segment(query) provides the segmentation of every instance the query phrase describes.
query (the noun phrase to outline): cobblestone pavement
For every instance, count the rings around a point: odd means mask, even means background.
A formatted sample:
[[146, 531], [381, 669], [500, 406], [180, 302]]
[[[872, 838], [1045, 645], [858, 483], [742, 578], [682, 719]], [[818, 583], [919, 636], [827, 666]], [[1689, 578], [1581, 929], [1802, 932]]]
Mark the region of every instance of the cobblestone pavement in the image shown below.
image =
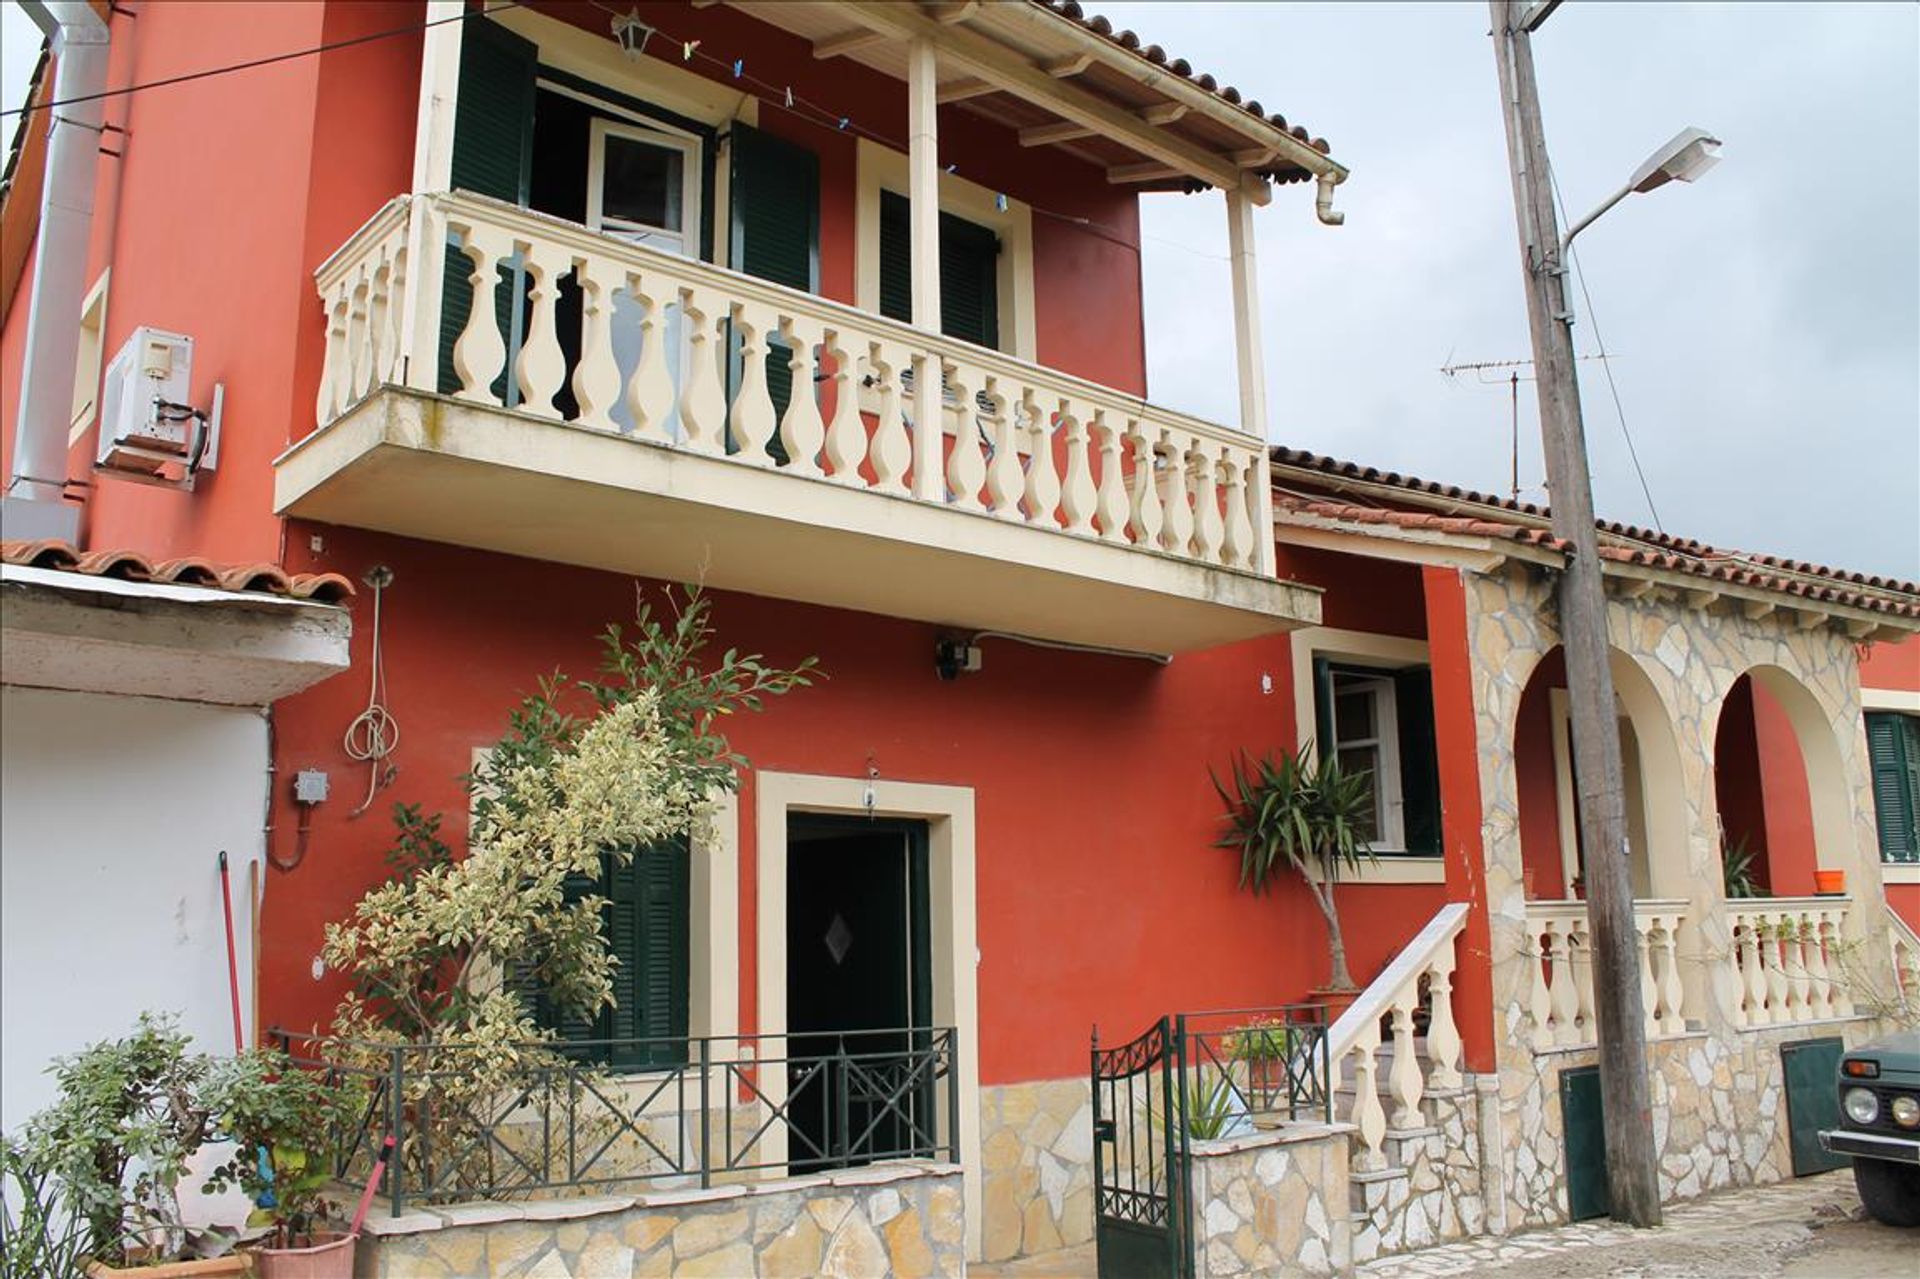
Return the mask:
[[[1381, 1259], [1356, 1270], [1358, 1279], [1446, 1279], [1451, 1276], [1491, 1276], [1508, 1279], [1920, 1279], [1920, 1230], [1897, 1230], [1865, 1219], [1848, 1171], [1727, 1192], [1668, 1207], [1662, 1227], [1640, 1232], [1603, 1220], [1500, 1238], [1482, 1238]], [[1087, 1246], [993, 1266], [969, 1266], [969, 1275], [1013, 1279], [1079, 1279], [1097, 1274], [1093, 1249]]]
[[1663, 1226], [1642, 1232], [1602, 1220], [1496, 1239], [1483, 1238], [1378, 1260], [1356, 1271], [1367, 1279], [1436, 1279], [1465, 1275], [1521, 1279], [1535, 1276], [1571, 1279], [1854, 1279], [1920, 1277], [1920, 1231], [1891, 1229], [1865, 1219], [1849, 1171], [1721, 1193], [1666, 1208]]

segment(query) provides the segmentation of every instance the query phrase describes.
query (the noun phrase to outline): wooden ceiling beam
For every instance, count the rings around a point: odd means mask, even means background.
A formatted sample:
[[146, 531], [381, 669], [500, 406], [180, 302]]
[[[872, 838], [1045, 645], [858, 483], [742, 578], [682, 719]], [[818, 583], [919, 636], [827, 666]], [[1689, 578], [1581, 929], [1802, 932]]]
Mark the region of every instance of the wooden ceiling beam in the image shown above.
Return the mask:
[[1022, 147], [1036, 147], [1080, 139], [1094, 135], [1096, 131], [1091, 127], [1069, 122], [1027, 127], [1020, 130], [1019, 138]]
[[941, 65], [1029, 101], [1070, 122], [1090, 127], [1094, 132], [1115, 140], [1160, 165], [1227, 190], [1245, 190], [1250, 198], [1262, 203], [1271, 196], [1264, 183], [1246, 184], [1241, 170], [1224, 157], [1185, 142], [1146, 123], [1134, 111], [1102, 99], [1013, 54], [1005, 47], [965, 27], [945, 26], [913, 10], [887, 5], [848, 5], [845, 12], [854, 21], [899, 40], [927, 39], [935, 42]]
[[839, 57], [884, 41], [886, 36], [869, 28], [859, 27], [815, 42], [812, 47], [813, 55], [816, 59], [825, 60]]
[[936, 96], [940, 104], [958, 102], [999, 91], [996, 85], [977, 79], [963, 79], [949, 82], [938, 89]]

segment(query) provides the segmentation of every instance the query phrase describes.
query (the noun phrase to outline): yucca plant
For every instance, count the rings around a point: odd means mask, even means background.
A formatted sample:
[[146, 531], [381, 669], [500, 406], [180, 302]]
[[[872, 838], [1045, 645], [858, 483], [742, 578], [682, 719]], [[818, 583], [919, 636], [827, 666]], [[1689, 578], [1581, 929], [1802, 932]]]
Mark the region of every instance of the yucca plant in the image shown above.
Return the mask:
[[1346, 770], [1332, 753], [1317, 758], [1309, 742], [1292, 755], [1237, 758], [1227, 780], [1209, 774], [1225, 806], [1226, 831], [1215, 844], [1240, 853], [1240, 888], [1262, 894], [1288, 871], [1300, 875], [1327, 923], [1330, 957], [1329, 990], [1354, 990], [1333, 893], [1341, 874], [1356, 872], [1363, 861], [1376, 860], [1363, 834], [1374, 810], [1371, 772]]

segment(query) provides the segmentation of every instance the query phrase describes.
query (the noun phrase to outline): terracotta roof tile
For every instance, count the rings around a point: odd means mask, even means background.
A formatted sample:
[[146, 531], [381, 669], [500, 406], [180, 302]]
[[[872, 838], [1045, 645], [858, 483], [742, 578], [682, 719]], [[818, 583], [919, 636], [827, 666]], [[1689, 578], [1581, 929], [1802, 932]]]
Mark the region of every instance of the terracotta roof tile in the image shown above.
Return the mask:
[[[1844, 571], [1776, 557], [1716, 550], [1709, 545], [1612, 521], [1597, 525], [1605, 538], [1599, 553], [1605, 561], [1659, 569], [1786, 595], [1795, 599], [1837, 605], [1907, 620], [1920, 620], [1920, 585]], [[1486, 507], [1486, 516], [1404, 510], [1275, 490], [1275, 508], [1331, 520], [1511, 540], [1566, 554], [1571, 546], [1534, 522], [1547, 517], [1544, 509], [1296, 450], [1275, 447], [1271, 456], [1276, 463], [1400, 489], [1422, 498], [1438, 497], [1463, 504]]]
[[337, 573], [290, 575], [276, 565], [263, 562], [231, 566], [197, 557], [184, 557], [155, 562], [131, 550], [104, 550], [81, 553], [63, 540], [0, 541], [0, 563], [135, 581], [199, 587], [245, 594], [267, 594], [336, 605], [355, 595], [351, 581]]
[[[1281, 114], [1265, 114], [1259, 101], [1247, 100], [1235, 86], [1222, 84], [1212, 75], [1195, 71], [1187, 60], [1171, 56], [1158, 44], [1142, 45], [1140, 37], [1130, 30], [1116, 30], [1111, 20], [1097, 14], [1091, 14], [1076, 0], [1030, 0], [1035, 4], [1062, 16], [1119, 47], [1177, 75], [1219, 99], [1288, 134], [1323, 155], [1330, 155], [1330, 147], [1325, 139], [1312, 136], [1308, 130], [1296, 124], [1291, 126]], [[1268, 175], [1280, 181], [1298, 181], [1308, 176], [1305, 171], [1289, 165]]]

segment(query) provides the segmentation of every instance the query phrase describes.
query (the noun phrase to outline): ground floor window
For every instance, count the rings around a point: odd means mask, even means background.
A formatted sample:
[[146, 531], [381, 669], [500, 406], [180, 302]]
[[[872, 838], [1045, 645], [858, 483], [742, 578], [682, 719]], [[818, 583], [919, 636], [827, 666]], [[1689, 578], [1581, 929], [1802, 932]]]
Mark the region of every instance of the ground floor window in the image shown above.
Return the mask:
[[1893, 863], [1920, 863], [1920, 770], [1920, 716], [1895, 712], [1867, 712], [1865, 717], [1879, 847], [1882, 861]]
[[606, 855], [599, 877], [573, 876], [566, 887], [569, 901], [595, 894], [604, 899], [603, 926], [610, 950], [618, 961], [613, 977], [615, 1002], [592, 1019], [565, 1015], [552, 1004], [531, 974], [519, 974], [540, 1025], [578, 1047], [577, 1055], [617, 1070], [638, 1070], [684, 1064], [688, 1030], [690, 947], [690, 859], [687, 841], [682, 837], [638, 850], [629, 860]]
[[1430, 673], [1426, 666], [1375, 667], [1316, 657], [1314, 661], [1317, 742], [1321, 751], [1331, 750], [1349, 771], [1365, 771], [1373, 780], [1374, 810], [1366, 837], [1375, 854], [1439, 855], [1441, 851], [1438, 784]]

